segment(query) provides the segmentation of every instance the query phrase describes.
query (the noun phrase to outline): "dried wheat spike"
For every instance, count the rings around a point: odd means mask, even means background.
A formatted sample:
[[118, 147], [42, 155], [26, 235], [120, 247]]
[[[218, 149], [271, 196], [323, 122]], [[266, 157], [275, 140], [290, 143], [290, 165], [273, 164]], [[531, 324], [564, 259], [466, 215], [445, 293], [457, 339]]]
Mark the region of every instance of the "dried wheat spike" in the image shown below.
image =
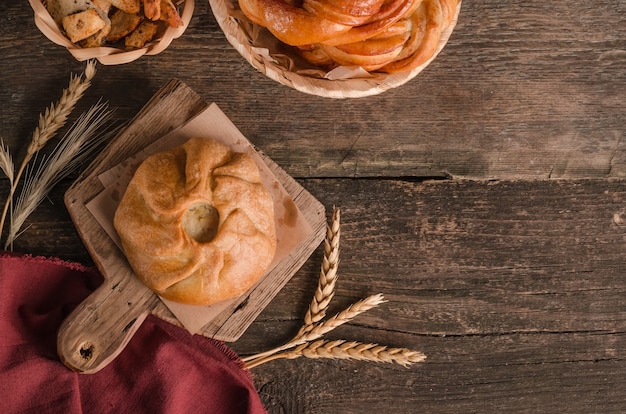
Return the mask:
[[94, 61], [88, 61], [83, 79], [82, 75], [71, 75], [68, 88], [64, 89], [61, 97], [56, 104], [51, 104], [39, 118], [39, 123], [33, 133], [30, 144], [27, 149], [28, 157], [42, 149], [46, 144], [66, 122], [68, 117], [77, 103], [81, 98], [89, 87], [96, 72]]
[[360, 314], [379, 305], [384, 302], [382, 293], [368, 297], [353, 304], [343, 311], [325, 321], [312, 326], [312, 328], [303, 333], [296, 336], [288, 342], [280, 346], [258, 354], [243, 358], [241, 359], [251, 367], [255, 366], [273, 359], [271, 356], [287, 349], [318, 339], [335, 328], [348, 322]]
[[315, 325], [309, 330], [299, 337], [298, 336], [298, 341], [293, 341], [299, 344], [315, 340], [339, 326], [340, 326], [350, 321], [360, 314], [377, 306], [385, 301], [382, 294], [377, 294], [370, 296], [351, 305], [346, 309], [332, 317]]
[[61, 97], [56, 104], [52, 103], [39, 118], [39, 122], [33, 133], [24, 158], [13, 180], [10, 192], [5, 203], [0, 220], [0, 236], [2, 232], [9, 208], [11, 204], [19, 181], [27, 165], [36, 153], [41, 150], [50, 139], [54, 137], [58, 130], [64, 126], [70, 113], [71, 113], [77, 103], [91, 84], [91, 81], [96, 73], [96, 65], [95, 61], [91, 60], [87, 62], [86, 69], [84, 73], [84, 81], [82, 75], [79, 76], [71, 75], [68, 88], [64, 89]]
[[326, 237], [324, 245], [324, 255], [317, 288], [311, 303], [304, 318], [305, 325], [301, 329], [297, 336], [299, 336], [312, 329], [313, 325], [320, 321], [325, 317], [328, 306], [334, 295], [339, 261], [340, 221], [340, 210], [334, 207], [331, 224], [326, 226]]
[[412, 350], [405, 348], [392, 348], [371, 343], [364, 343], [352, 341], [338, 340], [332, 341], [320, 340], [314, 342], [301, 345], [290, 351], [285, 353], [285, 358], [296, 358], [300, 356], [311, 358], [348, 359], [376, 362], [395, 363], [407, 367], [412, 364], [422, 362], [427, 358], [422, 352]]
[[426, 357], [420, 352], [402, 348], [390, 348], [374, 344], [366, 344], [357, 342], [335, 341], [330, 342], [318, 339], [335, 328], [348, 322], [360, 314], [385, 302], [382, 294], [372, 295], [353, 304], [343, 311], [324, 321], [328, 306], [334, 295], [338, 262], [340, 230], [340, 209], [334, 209], [332, 223], [327, 229], [324, 257], [317, 289], [314, 297], [305, 316], [303, 325], [296, 336], [288, 342], [280, 346], [261, 353], [242, 358], [248, 369], [252, 368], [273, 360], [283, 358], [297, 358], [303, 356], [311, 358], [335, 358], [397, 363], [404, 366], [423, 361]]

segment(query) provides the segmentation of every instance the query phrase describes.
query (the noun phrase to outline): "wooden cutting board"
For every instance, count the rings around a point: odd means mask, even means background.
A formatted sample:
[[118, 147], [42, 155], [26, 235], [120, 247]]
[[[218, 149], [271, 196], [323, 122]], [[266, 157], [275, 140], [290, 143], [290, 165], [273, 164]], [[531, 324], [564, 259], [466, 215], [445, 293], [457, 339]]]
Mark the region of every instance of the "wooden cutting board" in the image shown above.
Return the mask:
[[[98, 176], [140, 151], [161, 137], [184, 124], [208, 108], [208, 104], [181, 81], [173, 80], [160, 89], [122, 132], [112, 141], [68, 190], [65, 196], [65, 204], [82, 240], [104, 278], [103, 284], [87, 298], [68, 316], [59, 329], [57, 341], [57, 351], [64, 364], [77, 372], [93, 373], [103, 368], [119, 354], [148, 315], [152, 314], [176, 325], [182, 325], [160, 298], [141, 283], [133, 274], [122, 252], [85, 206], [105, 189]], [[325, 236], [326, 219], [323, 205], [269, 158], [260, 152], [259, 154], [291, 198], [311, 228], [306, 237], [249, 292], [231, 303], [214, 318], [200, 329], [199, 334], [228, 342], [238, 339], [258, 315], [317, 248]]]

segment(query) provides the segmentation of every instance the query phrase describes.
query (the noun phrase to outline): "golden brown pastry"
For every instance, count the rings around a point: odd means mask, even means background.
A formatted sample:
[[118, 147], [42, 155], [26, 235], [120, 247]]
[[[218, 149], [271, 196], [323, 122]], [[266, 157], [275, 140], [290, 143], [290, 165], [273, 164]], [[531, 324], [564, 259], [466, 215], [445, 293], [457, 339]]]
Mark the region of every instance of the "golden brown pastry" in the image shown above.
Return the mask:
[[239, 0], [240, 8], [252, 23], [265, 27], [277, 38], [285, 44], [296, 47], [300, 54], [310, 63], [330, 69], [334, 66], [362, 66], [366, 71], [395, 72], [409, 71], [427, 62], [436, 52], [443, 30], [451, 24], [457, 8], [458, 0], [362, 0]]
[[349, 30], [352, 26], [346, 25], [323, 18], [283, 0], [240, 0], [240, 6], [242, 10], [252, 21], [267, 28], [277, 38], [288, 45], [297, 46], [316, 43], [326, 40]]
[[145, 285], [166, 299], [188, 304], [207, 305], [238, 297], [254, 285], [264, 274], [273, 260], [276, 244], [273, 199], [261, 182], [258, 168], [254, 160], [246, 154], [236, 153], [214, 140], [205, 138], [193, 138], [177, 148], [150, 156], [137, 169], [115, 213], [114, 225], [121, 239], [125, 254], [134, 272]]

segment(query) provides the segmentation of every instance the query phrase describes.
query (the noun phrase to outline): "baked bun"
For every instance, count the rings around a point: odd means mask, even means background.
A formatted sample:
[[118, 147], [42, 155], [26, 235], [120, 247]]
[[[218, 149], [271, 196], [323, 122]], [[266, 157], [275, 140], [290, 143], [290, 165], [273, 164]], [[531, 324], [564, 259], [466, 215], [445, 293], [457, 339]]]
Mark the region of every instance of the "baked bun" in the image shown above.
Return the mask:
[[207, 138], [193, 138], [179, 147], [150, 156], [137, 169], [115, 213], [114, 225], [121, 239], [123, 249], [130, 264], [139, 279], [148, 287], [165, 299], [188, 304], [207, 305], [238, 297], [254, 285], [264, 274], [273, 260], [276, 244], [273, 199], [262, 183], [256, 163], [250, 156], [232, 151], [226, 146]]

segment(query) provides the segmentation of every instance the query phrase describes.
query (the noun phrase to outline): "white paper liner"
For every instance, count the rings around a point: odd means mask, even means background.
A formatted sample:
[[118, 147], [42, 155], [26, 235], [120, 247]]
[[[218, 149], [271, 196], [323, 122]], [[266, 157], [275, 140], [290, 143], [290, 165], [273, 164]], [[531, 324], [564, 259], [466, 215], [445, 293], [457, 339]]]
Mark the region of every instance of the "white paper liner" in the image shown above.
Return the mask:
[[[248, 154], [255, 160], [258, 166], [263, 184], [270, 193], [274, 201], [276, 225], [277, 246], [274, 259], [264, 277], [279, 263], [287, 258], [291, 251], [304, 241], [313, 230], [284, 188], [252, 145], [215, 103], [185, 125], [172, 131], [133, 156], [99, 175], [99, 179], [105, 188], [85, 206], [120, 249], [122, 249], [119, 237], [113, 226], [113, 218], [119, 202], [137, 167], [149, 155], [176, 147], [193, 137], [204, 137], [211, 138], [228, 146], [234, 151]], [[228, 307], [233, 301], [228, 301], [209, 306], [196, 306], [177, 303], [160, 298], [187, 330], [192, 334], [196, 333]]]

